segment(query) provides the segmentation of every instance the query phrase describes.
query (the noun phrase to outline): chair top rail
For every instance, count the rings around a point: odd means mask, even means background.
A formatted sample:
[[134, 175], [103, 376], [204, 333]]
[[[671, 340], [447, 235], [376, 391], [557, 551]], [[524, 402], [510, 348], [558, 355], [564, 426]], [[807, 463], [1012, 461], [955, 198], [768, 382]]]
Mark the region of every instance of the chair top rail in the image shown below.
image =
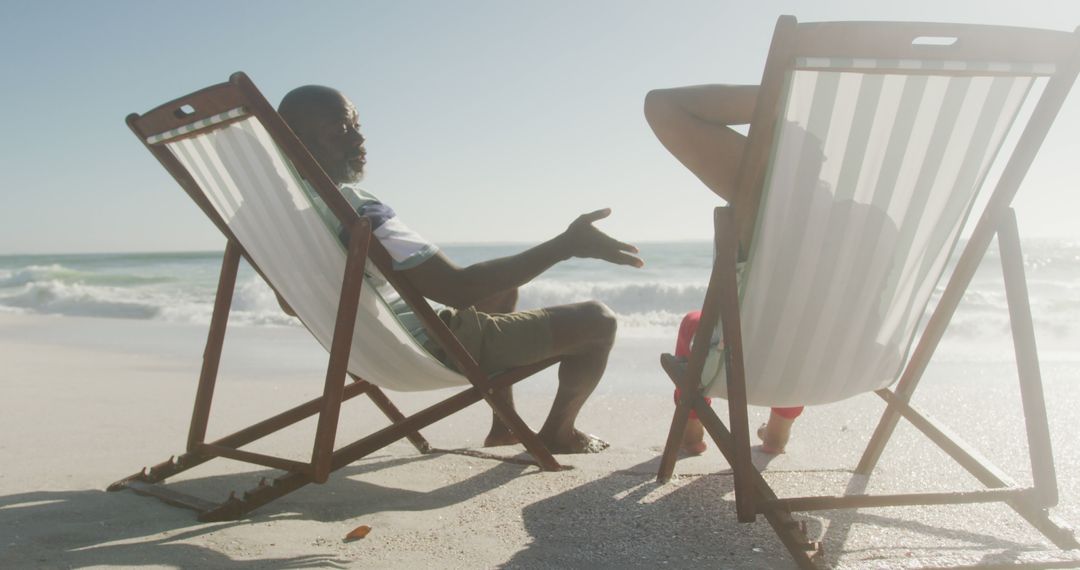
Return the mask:
[[1045, 63], [1064, 63], [1076, 53], [1077, 35], [1071, 32], [1014, 27], [965, 24], [901, 22], [812, 22], [798, 24], [795, 30], [791, 48], [792, 55], [830, 58], [841, 57], [884, 59], [944, 60]]
[[[131, 113], [127, 118], [128, 125], [151, 150], [164, 150], [161, 145], [200, 135], [252, 116], [265, 127], [276, 144], [289, 155], [299, 175], [310, 183], [344, 227], [350, 227], [357, 219], [358, 215], [348, 204], [305, 147], [243, 72], [236, 72], [230, 76], [229, 81], [207, 87], [158, 106], [143, 114]], [[166, 156], [154, 153], [220, 229], [225, 224], [202, 202], [201, 191], [188, 172]], [[224, 229], [224, 234], [232, 239], [232, 234]]]
[[157, 136], [184, 129], [192, 132], [206, 127], [190, 127], [237, 109], [246, 109], [247, 98], [233, 82], [225, 82], [208, 87], [160, 105], [143, 114], [133, 113], [127, 117], [128, 124], [148, 145], [163, 142], [168, 139], [148, 140]]
[[[979, 63], [986, 67], [1030, 64], [1038, 73], [1007, 72], [1002, 75], [1043, 75], [1047, 65], [1053, 66], [1050, 83], [1066, 82], [1071, 85], [1080, 47], [1080, 28], [1073, 32], [1012, 27], [963, 24], [896, 22], [819, 22], [799, 23], [794, 16], [784, 15], [778, 19], [762, 79], [758, 102], [750, 125], [748, 146], [743, 158], [738, 178], [735, 202], [741, 205], [736, 215], [739, 231], [740, 257], [745, 257], [751, 248], [760, 206], [756, 192], [764, 183], [780, 107], [783, 102], [789, 72], [800, 69], [797, 62], [839, 60], [909, 60], [932, 62], [943, 68], [950, 62]], [[919, 70], [918, 75], [975, 75], [969, 71], [940, 72]], [[891, 70], [886, 72], [850, 69], [862, 73], [901, 73]], [[828, 71], [849, 71], [841, 67], [830, 67]], [[998, 73], [979, 71], [977, 75], [994, 75]]]
[[1051, 62], [1009, 62], [942, 60], [846, 58], [797, 57], [793, 68], [797, 71], [847, 72], [869, 74], [918, 75], [940, 75], [953, 77], [972, 76], [1046, 77], [1055, 74], [1059, 66]]
[[147, 137], [146, 142], [151, 145], [175, 141], [188, 136], [196, 136], [215, 128], [220, 128], [232, 123], [250, 116], [244, 107], [239, 107], [182, 126], [177, 128]]

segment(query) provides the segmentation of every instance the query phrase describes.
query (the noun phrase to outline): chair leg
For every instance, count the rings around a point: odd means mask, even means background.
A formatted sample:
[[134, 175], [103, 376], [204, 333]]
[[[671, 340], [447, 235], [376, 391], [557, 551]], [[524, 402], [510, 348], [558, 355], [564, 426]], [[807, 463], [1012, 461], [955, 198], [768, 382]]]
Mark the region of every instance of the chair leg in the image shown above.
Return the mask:
[[[869, 476], [879, 460], [884, 448], [899, 422], [900, 416], [899, 408], [890, 403], [886, 408], [859, 462], [854, 471], [857, 475]], [[892, 391], [885, 389], [881, 389], [876, 392], [884, 398], [884, 394], [894, 395]]]
[[1048, 508], [1058, 503], [1058, 491], [1043, 390], [1022, 256], [1014, 209], [1010, 208], [998, 231], [998, 241], [1020, 385], [1021, 397], [1027, 431], [1034, 486], [1038, 493], [1041, 506]]
[[191, 452], [205, 440], [211, 406], [223, 345], [241, 254], [241, 247], [231, 240], [227, 242], [223, 258], [211, 321], [192, 415], [187, 444], [187, 451]]
[[993, 230], [984, 214], [963, 252], [916, 346], [895, 390], [896, 399], [890, 404], [883, 414], [876, 429], [855, 470], [856, 474], [869, 475], [878, 461], [900, 418], [900, 405], [909, 402], [949, 324], [993, 238]]
[[[741, 490], [736, 487], [736, 502], [740, 493], [751, 494], [755, 511], [763, 514], [799, 568], [808, 569], [816, 568], [814, 558], [822, 553], [820, 543], [811, 541], [806, 537], [804, 526], [794, 519], [789, 511], [768, 505], [767, 501], [778, 499], [776, 495], [759, 471], [751, 463], [747, 466], [746, 477], [747, 485]], [[694, 401], [694, 408], [708, 433], [734, 471], [737, 461], [736, 444], [732, 435], [712, 408], [705, 403], [703, 399], [699, 398]], [[754, 519], [744, 520], [740, 518], [740, 522], [753, 522]]]
[[322, 402], [310, 463], [314, 481], [318, 483], [324, 483], [332, 470], [331, 465], [337, 428], [346, 379], [348, 374], [348, 363], [363, 281], [363, 274], [371, 235], [369, 219], [360, 216], [350, 227], [350, 240], [330, 353], [330, 357], [325, 380]]
[[738, 249], [734, 211], [730, 208], [717, 208], [715, 216], [716, 248], [716, 265], [722, 270], [715, 273], [713, 278], [717, 280], [717, 297], [725, 348], [725, 362], [727, 393], [734, 459], [732, 463], [736, 490], [736, 508], [740, 522], [753, 522], [756, 514], [754, 484], [752, 480], [753, 465], [751, 461], [746, 382], [743, 358], [742, 337], [736, 265]]
[[[657, 481], [662, 484], [670, 479], [683, 432], [691, 409], [695, 410], [702, 423], [719, 450], [733, 468], [737, 460], [734, 451], [733, 437], [713, 410], [700, 395], [685, 389], [677, 405], [658, 475]], [[791, 555], [799, 568], [815, 568], [814, 557], [822, 552], [820, 544], [809, 540], [805, 534], [805, 528], [791, 517], [791, 513], [777, 507], [763, 507], [761, 511]], [[754, 500], [749, 504], [756, 505], [768, 499], [777, 499], [775, 494], [753, 464], [749, 463], [745, 479], [749, 484], [740, 492], [753, 494]], [[662, 366], [674, 384], [680, 386], [685, 369], [680, 367], [670, 355], [664, 355], [661, 360]]]
[[692, 407], [692, 398], [695, 392], [688, 387], [682, 388], [686, 383], [684, 377], [688, 370], [671, 354], [662, 354], [660, 360], [661, 366], [675, 386], [681, 390], [679, 399], [676, 403], [676, 407], [658, 471], [657, 482], [662, 484], [670, 480], [673, 474], [674, 467]]
[[[734, 470], [737, 462], [734, 439], [723, 423], [701, 395], [684, 387], [677, 405], [658, 473], [657, 481], [662, 484], [670, 479], [683, 432], [691, 409], [696, 412], [704, 427], [719, 450]], [[816, 568], [813, 558], [821, 554], [821, 545], [806, 538], [804, 526], [792, 518], [790, 512], [776, 507], [766, 506], [760, 509], [799, 568], [808, 569]], [[750, 504], [756, 509], [768, 499], [776, 499], [776, 495], [752, 463], [748, 463], [743, 480], [747, 482], [742, 490], [736, 488], [738, 508], [738, 494], [753, 494]], [[669, 355], [662, 355], [661, 360], [662, 366], [674, 385], [681, 387], [686, 368], [682, 367]]]
[[740, 522], [754, 522], [756, 514], [755, 502], [756, 497], [755, 486], [752, 480], [752, 473], [754, 469], [750, 452], [749, 437], [749, 425], [747, 415], [747, 405], [744, 399], [729, 399], [729, 414], [731, 426], [734, 461], [732, 464], [736, 494], [736, 506]]
[[657, 476], [657, 482], [662, 484], [667, 482], [671, 479], [684, 431], [688, 422], [691, 407], [686, 401], [680, 401], [676, 407], [660, 464]]

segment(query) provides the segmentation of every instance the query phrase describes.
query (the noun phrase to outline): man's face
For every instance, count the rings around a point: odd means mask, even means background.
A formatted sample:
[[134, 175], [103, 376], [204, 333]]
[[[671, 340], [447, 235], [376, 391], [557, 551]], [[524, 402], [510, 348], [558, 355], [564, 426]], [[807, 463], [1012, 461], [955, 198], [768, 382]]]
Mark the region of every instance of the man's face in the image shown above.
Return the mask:
[[366, 151], [363, 145], [365, 140], [359, 130], [360, 126], [356, 109], [348, 99], [342, 96], [340, 102], [333, 105], [314, 119], [305, 142], [314, 157], [335, 183], [355, 182], [361, 178], [365, 164]]

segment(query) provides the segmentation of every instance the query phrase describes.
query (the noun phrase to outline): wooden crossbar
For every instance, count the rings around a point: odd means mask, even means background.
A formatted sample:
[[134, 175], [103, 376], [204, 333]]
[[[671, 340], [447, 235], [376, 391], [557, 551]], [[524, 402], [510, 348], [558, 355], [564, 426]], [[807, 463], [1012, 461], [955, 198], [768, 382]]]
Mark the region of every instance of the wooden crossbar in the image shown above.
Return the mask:
[[213, 444], [201, 444], [197, 446], [196, 451], [214, 457], [223, 457], [254, 464], [293, 472], [307, 473], [311, 471], [311, 464], [282, 458]]
[[1031, 487], [1022, 489], [997, 489], [962, 492], [914, 493], [901, 494], [812, 496], [763, 500], [759, 508], [759, 513], [771, 508], [777, 508], [792, 512], [906, 506], [987, 503], [1030, 499], [1034, 491]]
[[[213, 503], [200, 498], [174, 491], [155, 483], [211, 459], [216, 455], [262, 465], [267, 457], [217, 446], [204, 444], [199, 450], [208, 452], [193, 459], [182, 458], [156, 466], [148, 473], [142, 472], [115, 483], [109, 490], [131, 489], [141, 494], [155, 497], [169, 504], [199, 511], [199, 520], [207, 522], [236, 519], [269, 502], [315, 481], [309, 464], [297, 462], [283, 475], [262, 483], [238, 497], [234, 494], [222, 503]], [[335, 451], [331, 460], [332, 470], [337, 470], [426, 427], [483, 399], [478, 389], [472, 387], [407, 417], [403, 417], [388, 426]], [[495, 376], [491, 383], [496, 390], [508, 387], [554, 364], [556, 360], [552, 359]], [[288, 468], [288, 466], [267, 465], [273, 467]]]

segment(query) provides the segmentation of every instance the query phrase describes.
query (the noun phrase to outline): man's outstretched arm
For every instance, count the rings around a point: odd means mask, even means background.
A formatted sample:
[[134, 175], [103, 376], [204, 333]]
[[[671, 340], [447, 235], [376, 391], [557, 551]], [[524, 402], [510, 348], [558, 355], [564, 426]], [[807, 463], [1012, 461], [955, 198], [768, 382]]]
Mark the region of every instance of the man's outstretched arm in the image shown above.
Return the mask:
[[594, 258], [621, 265], [640, 267], [645, 263], [636, 255], [638, 248], [611, 238], [593, 226], [593, 222], [608, 217], [611, 209], [603, 209], [579, 216], [562, 234], [518, 254], [474, 264], [464, 268], [458, 266], [441, 253], [405, 272], [423, 296], [443, 304], [460, 308], [467, 307], [494, 294], [524, 285], [557, 263], [573, 257]]

